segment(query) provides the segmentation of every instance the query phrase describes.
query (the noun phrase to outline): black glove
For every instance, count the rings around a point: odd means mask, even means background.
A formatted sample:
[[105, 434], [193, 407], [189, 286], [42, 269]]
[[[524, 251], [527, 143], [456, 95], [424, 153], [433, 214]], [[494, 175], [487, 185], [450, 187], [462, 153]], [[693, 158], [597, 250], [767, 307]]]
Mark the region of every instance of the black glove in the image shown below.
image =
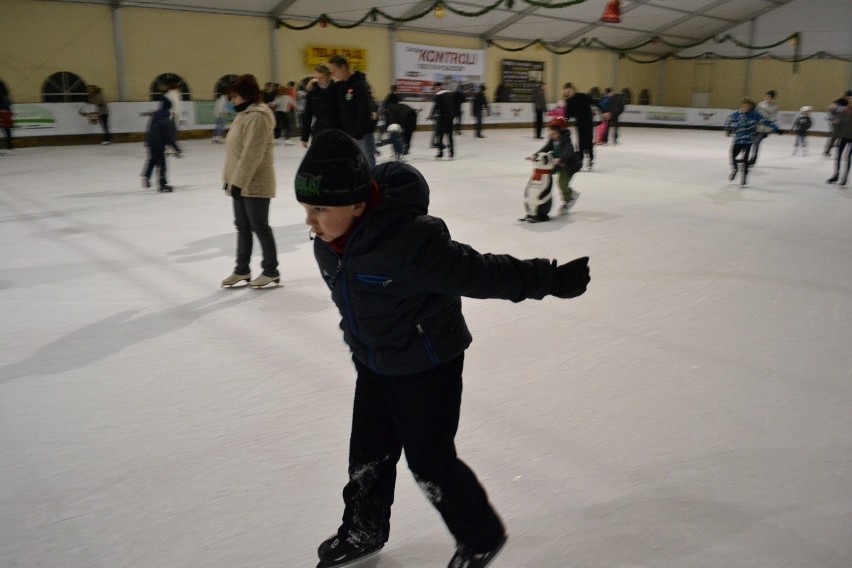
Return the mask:
[[553, 280], [550, 292], [551, 295], [562, 298], [571, 298], [576, 297], [584, 293], [590, 280], [590, 276], [588, 264], [589, 257], [582, 257], [562, 265], [557, 265], [557, 261], [552, 261], [553, 276]]

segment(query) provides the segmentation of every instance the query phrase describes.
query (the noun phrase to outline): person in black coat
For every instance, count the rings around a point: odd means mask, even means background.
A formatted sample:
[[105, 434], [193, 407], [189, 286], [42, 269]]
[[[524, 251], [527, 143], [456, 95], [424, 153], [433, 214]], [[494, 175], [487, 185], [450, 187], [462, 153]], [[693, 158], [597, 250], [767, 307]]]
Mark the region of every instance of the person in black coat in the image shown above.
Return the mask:
[[415, 109], [403, 103], [385, 105], [383, 111], [386, 127], [392, 124], [399, 124], [403, 129], [403, 156], [409, 153], [412, 137], [417, 125], [417, 113]]
[[396, 94], [397, 87], [395, 84], [390, 86], [390, 90], [383, 103], [385, 106], [393, 104], [398, 104], [402, 101], [397, 93]]
[[362, 149], [371, 167], [375, 167], [375, 143], [373, 139], [373, 131], [377, 117], [375, 116], [371, 91], [364, 74], [359, 71], [352, 72], [347, 58], [341, 55], [335, 55], [330, 58], [328, 63], [334, 83], [333, 88], [337, 105], [336, 112], [336, 126], [354, 138]]
[[461, 297], [506, 299], [515, 302], [552, 296], [571, 299], [584, 293], [590, 280], [587, 256], [565, 264], [541, 258], [521, 260], [508, 255], [479, 253], [470, 246], [453, 240], [443, 220], [428, 215], [429, 187], [419, 171], [402, 162], [387, 162], [371, 170], [353, 140], [337, 129], [318, 134], [300, 164], [294, 183], [296, 198], [305, 209], [307, 223], [315, 235], [312, 247], [320, 272], [341, 315], [340, 327], [357, 371], [349, 448], [349, 479], [343, 491], [344, 511], [340, 528], [318, 547], [319, 567], [337, 566], [379, 551], [388, 540], [398, 460], [404, 449], [409, 469], [458, 542], [451, 566], [485, 565], [500, 551], [506, 540], [505, 528], [472, 470], [458, 458], [454, 442], [460, 415], [464, 353], [472, 339], [461, 310]]
[[[438, 150], [437, 159], [443, 158], [445, 146], [449, 149], [449, 158], [454, 159], [453, 123], [455, 114], [455, 98], [453, 93], [444, 88], [442, 83], [438, 82], [434, 85], [437, 90], [432, 108], [429, 115], [429, 119], [435, 121], [435, 144]], [[444, 143], [445, 136], [448, 140], [447, 146]]]
[[578, 150], [582, 162], [584, 154], [588, 156], [587, 167], [591, 170], [594, 162], [593, 141], [593, 116], [592, 107], [594, 103], [589, 94], [577, 92], [573, 84], [569, 82], [564, 84], [565, 108], [565, 118], [574, 120], [577, 128]]
[[453, 93], [455, 129], [457, 135], [462, 135], [462, 124], [463, 106], [466, 101], [466, 96], [460, 84]]
[[305, 100], [305, 109], [302, 117], [301, 132], [301, 140], [303, 147], [307, 147], [311, 134], [315, 136], [324, 130], [336, 127], [337, 115], [337, 104], [336, 97], [331, 85], [331, 72], [327, 65], [319, 64], [315, 68], [312, 80], [309, 84]]
[[142, 183], [145, 188], [150, 188], [150, 179], [155, 166], [158, 170], [160, 192], [171, 192], [172, 188], [167, 181], [167, 169], [165, 152], [167, 147], [171, 146], [175, 151], [178, 159], [181, 155], [181, 151], [177, 144], [175, 128], [170, 116], [172, 104], [168, 98], [163, 97], [159, 109], [152, 114], [146, 133], [145, 143], [149, 151], [149, 156], [142, 174]]
[[477, 92], [474, 96], [472, 103], [472, 110], [475, 121], [476, 137], [479, 138], [484, 138], [482, 133], [483, 127], [483, 112], [491, 113], [485, 93], [486, 88], [485, 85], [479, 85]]

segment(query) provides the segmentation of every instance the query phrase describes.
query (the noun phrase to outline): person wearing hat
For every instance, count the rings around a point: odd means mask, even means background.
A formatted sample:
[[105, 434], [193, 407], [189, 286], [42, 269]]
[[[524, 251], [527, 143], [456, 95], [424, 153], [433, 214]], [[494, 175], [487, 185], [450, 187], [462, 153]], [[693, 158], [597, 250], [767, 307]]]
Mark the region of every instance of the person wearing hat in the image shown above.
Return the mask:
[[[558, 186], [564, 202], [559, 212], [566, 214], [575, 203], [580, 194], [571, 188], [570, 183], [573, 175], [580, 171], [582, 164], [580, 156], [574, 149], [570, 133], [569, 122], [563, 117], [555, 117], [548, 123], [549, 133], [548, 142], [534, 154], [526, 158], [530, 160], [535, 160], [537, 154], [544, 153], [551, 154], [555, 168], [558, 172]], [[548, 221], [548, 215], [544, 214], [535, 221]]]
[[[276, 243], [268, 220], [271, 199], [277, 194], [272, 152], [274, 143], [273, 135], [275, 120], [272, 110], [263, 102], [262, 95], [255, 77], [247, 74], [237, 78], [228, 88], [230, 98], [236, 112], [236, 116], [226, 137], [226, 159], [223, 176], [224, 190], [233, 199], [234, 222], [238, 235], [237, 242], [236, 263], [233, 273], [221, 282], [222, 287], [229, 288], [246, 281], [251, 288], [262, 288], [280, 283]], [[251, 280], [250, 262], [253, 245], [253, 234], [257, 236], [262, 249], [262, 274]]]
[[590, 280], [587, 256], [562, 265], [546, 259], [519, 260], [508, 255], [481, 254], [468, 245], [452, 240], [443, 220], [428, 215], [429, 187], [420, 172], [404, 162], [386, 162], [371, 170], [355, 140], [337, 129], [318, 133], [303, 158], [295, 178], [295, 198], [304, 207], [318, 267], [341, 314], [340, 328], [350, 349], [357, 374], [349, 450], [349, 480], [343, 491], [344, 509], [342, 524], [318, 549], [319, 568], [345, 564], [379, 551], [388, 540], [397, 464], [403, 450], [416, 481], [443, 518], [458, 545], [449, 566], [484, 567], [497, 555], [507, 539], [505, 528], [472, 470], [457, 457], [454, 441], [459, 421], [464, 353], [472, 340], [461, 311], [461, 297], [510, 299], [515, 302], [552, 295], [569, 299], [583, 294]]
[[812, 109], [812, 106], [804, 106], [800, 108], [800, 113], [795, 120], [791, 128], [791, 132], [795, 132], [796, 136], [794, 144], [794, 148], [792, 154], [796, 155], [800, 145], [802, 148], [802, 155], [807, 156], [807, 140], [806, 140], [808, 131], [812, 126], [812, 121], [809, 114]]

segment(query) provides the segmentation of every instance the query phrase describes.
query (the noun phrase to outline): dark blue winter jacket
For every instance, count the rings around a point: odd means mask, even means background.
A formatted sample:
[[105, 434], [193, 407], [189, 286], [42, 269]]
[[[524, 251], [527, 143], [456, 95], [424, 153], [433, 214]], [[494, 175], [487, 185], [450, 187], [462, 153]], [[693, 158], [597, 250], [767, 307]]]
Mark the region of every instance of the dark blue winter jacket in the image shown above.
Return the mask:
[[174, 147], [175, 151], [180, 152], [176, 139], [176, 134], [173, 123], [170, 118], [171, 103], [164, 98], [159, 109], [152, 114], [146, 133], [145, 143], [149, 148], [156, 149], [164, 149], [168, 146]]
[[389, 162], [378, 166], [372, 173], [382, 192], [382, 200], [370, 209], [348, 240], [342, 256], [321, 239], [314, 240], [314, 252], [323, 277], [342, 316], [340, 327], [355, 358], [379, 373], [393, 375], [416, 373], [452, 360], [464, 351], [472, 340], [461, 311], [461, 297], [509, 299], [515, 302], [530, 298], [541, 299], [550, 292], [553, 276], [551, 262], [545, 259], [520, 260], [508, 255], [480, 254], [469, 246], [452, 240], [442, 219], [427, 215], [430, 189], [422, 175], [408, 164]]

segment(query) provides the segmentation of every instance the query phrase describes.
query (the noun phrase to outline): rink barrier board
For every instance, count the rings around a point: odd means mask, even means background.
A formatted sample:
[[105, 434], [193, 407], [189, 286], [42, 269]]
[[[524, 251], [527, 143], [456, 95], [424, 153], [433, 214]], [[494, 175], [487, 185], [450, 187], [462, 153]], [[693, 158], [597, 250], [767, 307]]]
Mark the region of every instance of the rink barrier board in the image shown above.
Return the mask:
[[[84, 103], [26, 103], [11, 105], [15, 116], [14, 138], [22, 146], [82, 144], [98, 141], [103, 137], [100, 123], [93, 124], [81, 113], [92, 109]], [[720, 129], [733, 110], [729, 109], [627, 105], [620, 119], [620, 125], [696, 129]], [[143, 140], [149, 118], [159, 105], [155, 102], [109, 102], [109, 126], [114, 142], [134, 142]], [[210, 136], [214, 126], [212, 109], [213, 101], [183, 101], [179, 139], [205, 138]], [[534, 111], [531, 103], [490, 103], [490, 114], [483, 117], [484, 126], [489, 129], [532, 127], [534, 122]], [[430, 102], [406, 102], [418, 112], [418, 130], [432, 130], [432, 122], [426, 119], [432, 106]], [[813, 126], [809, 133], [826, 135], [829, 131], [827, 112], [811, 112]], [[799, 113], [794, 111], [779, 111], [777, 121], [781, 130], [789, 130]], [[468, 130], [474, 127], [470, 102], [463, 108], [462, 121], [463, 128]], [[548, 109], [552, 109], [557, 105], [551, 104]]]

